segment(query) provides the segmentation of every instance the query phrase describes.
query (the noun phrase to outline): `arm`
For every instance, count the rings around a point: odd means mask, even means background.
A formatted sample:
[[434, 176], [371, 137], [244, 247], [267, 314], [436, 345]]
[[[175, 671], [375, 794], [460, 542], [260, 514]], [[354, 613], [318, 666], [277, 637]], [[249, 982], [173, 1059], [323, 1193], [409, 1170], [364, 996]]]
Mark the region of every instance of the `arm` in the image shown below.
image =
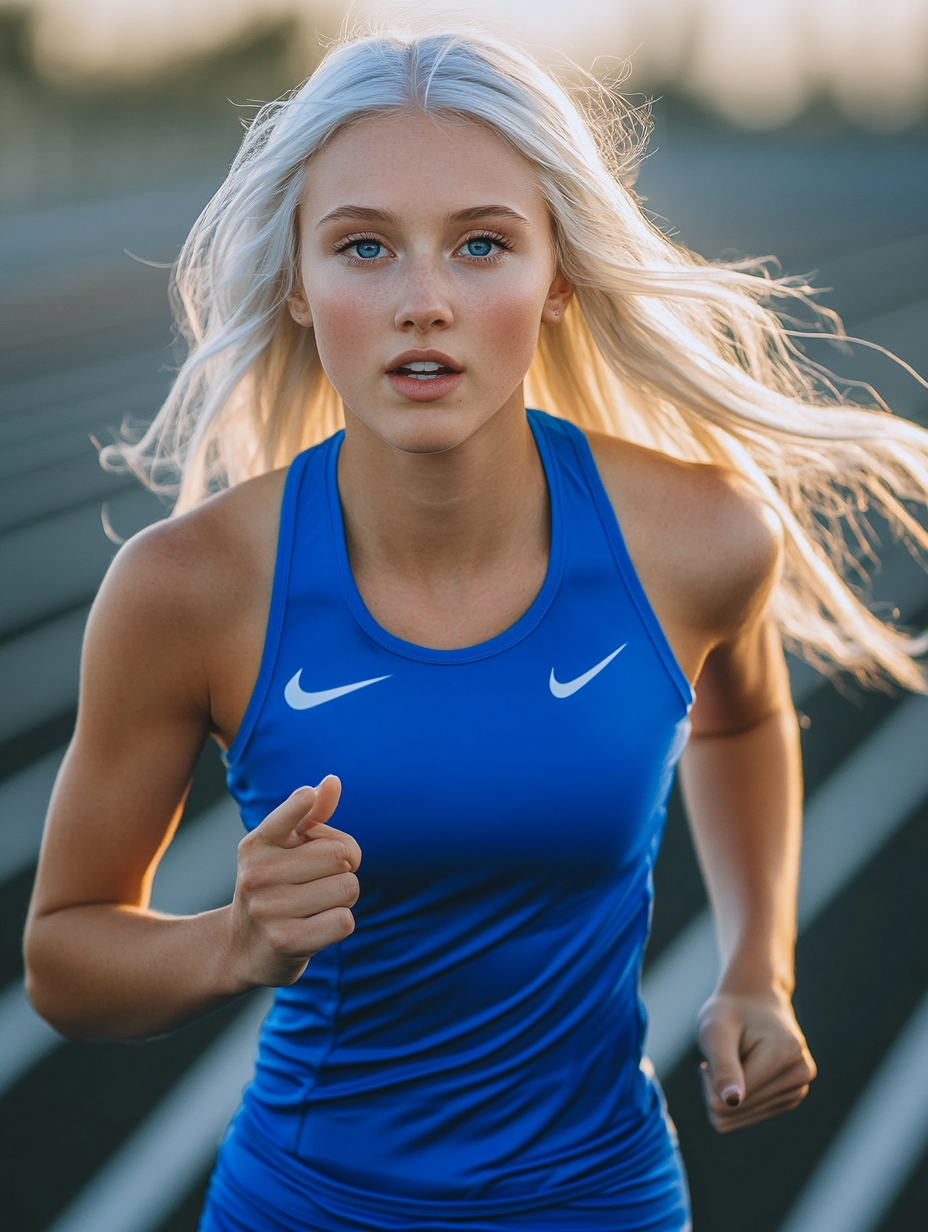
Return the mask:
[[747, 1125], [793, 1107], [803, 1098], [816, 1070], [791, 1009], [801, 810], [801, 772], [796, 723], [780, 641], [769, 614], [769, 602], [779, 579], [782, 530], [777, 519], [737, 475], [715, 466], [686, 464], [627, 443], [592, 435], [591, 444], [639, 576], [683, 672], [697, 684], [691, 739], [681, 763], [681, 780], [690, 823], [717, 925], [724, 966], [717, 990], [700, 1012], [698, 1035], [706, 1061], [703, 1074], [710, 1119], [722, 1131]]
[[338, 801], [337, 779], [296, 792], [239, 845], [239, 875], [232, 905], [191, 917], [170, 917], [147, 907], [154, 870], [176, 826], [197, 754], [208, 732], [230, 719], [216, 720], [216, 711], [235, 711], [222, 692], [237, 663], [233, 614], [248, 605], [229, 586], [255, 590], [256, 577], [228, 567], [222, 537], [210, 536], [209, 514], [195, 515], [148, 531], [121, 551], [95, 603], [85, 639], [79, 712], [75, 736], [53, 793], [25, 941], [27, 989], [36, 1009], [64, 1034], [75, 1038], [144, 1036], [164, 1031], [252, 987], [290, 983], [297, 978], [313, 953], [351, 932], [360, 852], [352, 839], [324, 825]]
[[721, 1132], [744, 1127], [797, 1106], [805, 1096], [816, 1069], [791, 1008], [802, 803], [798, 731], [779, 639], [770, 621], [761, 618], [709, 654], [699, 676], [691, 742], [681, 764], [682, 785], [695, 843], [715, 916], [722, 958], [722, 972], [717, 989], [700, 1013], [698, 1035], [704, 1056], [703, 1077], [709, 1116]]

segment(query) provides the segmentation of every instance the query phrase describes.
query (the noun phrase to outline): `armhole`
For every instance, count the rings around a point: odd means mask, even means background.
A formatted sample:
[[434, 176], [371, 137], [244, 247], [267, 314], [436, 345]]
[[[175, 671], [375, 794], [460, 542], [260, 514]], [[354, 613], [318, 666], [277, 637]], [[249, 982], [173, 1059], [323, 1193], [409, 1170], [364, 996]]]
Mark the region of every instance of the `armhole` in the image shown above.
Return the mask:
[[228, 768], [232, 769], [244, 752], [263, 709], [274, 671], [282, 631], [290, 580], [298, 500], [309, 454], [309, 450], [295, 458], [289, 468], [282, 498], [271, 600], [259, 673], [237, 734], [223, 760]]
[[631, 601], [656, 651], [687, 709], [690, 709], [695, 699], [693, 688], [680, 667], [641, 583], [627, 549], [616, 514], [602, 481], [586, 435], [574, 424], [564, 421], [569, 427], [568, 435], [572, 441], [577, 458], [586, 479], [617, 567]]

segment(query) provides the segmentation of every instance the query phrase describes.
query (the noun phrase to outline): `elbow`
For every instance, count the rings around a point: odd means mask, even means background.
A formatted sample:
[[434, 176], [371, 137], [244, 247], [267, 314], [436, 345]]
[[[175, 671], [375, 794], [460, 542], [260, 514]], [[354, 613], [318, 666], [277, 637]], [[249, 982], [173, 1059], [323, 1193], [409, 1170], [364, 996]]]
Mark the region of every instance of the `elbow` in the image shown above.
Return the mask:
[[25, 980], [25, 988], [26, 996], [35, 1013], [60, 1035], [70, 1042], [87, 1042], [92, 1038], [91, 1034], [82, 1030], [64, 1014], [50, 989], [27, 970]]
[[94, 1037], [94, 1032], [76, 1019], [73, 991], [57, 972], [53, 945], [49, 947], [49, 939], [42, 936], [41, 922], [30, 918], [25, 931], [23, 947], [25, 994], [34, 1011], [60, 1035], [71, 1042], [86, 1042]]

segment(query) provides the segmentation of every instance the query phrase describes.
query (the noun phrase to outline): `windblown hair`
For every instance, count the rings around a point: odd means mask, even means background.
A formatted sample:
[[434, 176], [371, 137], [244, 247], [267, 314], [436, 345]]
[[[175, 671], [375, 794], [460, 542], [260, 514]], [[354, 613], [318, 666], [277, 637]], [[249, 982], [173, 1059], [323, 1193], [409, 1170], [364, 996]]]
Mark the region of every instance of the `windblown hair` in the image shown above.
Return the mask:
[[562, 417], [690, 461], [716, 463], [735, 470], [779, 516], [785, 533], [784, 569], [772, 605], [785, 642], [820, 667], [848, 670], [863, 682], [925, 687], [914, 657], [928, 649], [928, 637], [914, 638], [878, 619], [847, 584], [872, 536], [864, 518], [868, 510], [882, 517], [914, 549], [928, 549], [928, 536], [912, 507], [925, 505], [928, 488], [928, 432], [879, 408], [846, 404], [797, 349], [777, 305], [810, 305], [822, 331], [841, 334], [838, 318], [814, 306], [794, 280], [772, 278], [764, 263], [709, 263], [673, 243], [649, 220], [629, 186], [637, 157], [635, 113], [620, 97], [592, 83], [570, 93], [523, 51], [494, 37], [463, 30], [388, 31], [343, 40], [330, 48], [312, 77], [293, 95], [264, 107], [251, 125], [226, 180], [198, 219], [177, 262], [172, 293], [188, 356], [162, 409], [140, 441], [122, 441], [103, 450], [104, 466], [133, 469], [183, 512], [217, 489], [287, 464], [299, 452], [343, 425], [342, 402], [322, 369], [312, 332], [293, 323], [285, 299], [295, 286], [299, 245], [297, 211], [314, 156], [338, 131], [369, 116], [412, 109], [474, 121], [493, 131], [532, 164], [552, 220], [557, 262], [577, 292], [559, 327], [543, 326], [525, 386], [529, 402]]

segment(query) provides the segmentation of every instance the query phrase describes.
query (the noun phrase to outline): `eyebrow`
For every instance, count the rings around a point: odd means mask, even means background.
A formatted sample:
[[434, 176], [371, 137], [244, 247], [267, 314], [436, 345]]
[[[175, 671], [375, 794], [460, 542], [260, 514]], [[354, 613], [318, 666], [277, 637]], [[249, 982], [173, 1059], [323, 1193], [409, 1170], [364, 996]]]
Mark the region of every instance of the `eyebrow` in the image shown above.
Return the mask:
[[331, 222], [346, 220], [391, 223], [395, 223], [397, 219], [393, 212], [355, 205], [345, 205], [335, 209], [322, 218], [316, 227], [320, 227]]
[[[350, 204], [337, 208], [323, 217], [317, 225], [319, 227], [333, 222], [350, 220], [394, 224], [398, 222], [397, 216], [390, 211]], [[486, 217], [503, 218], [513, 222], [527, 224], [528, 220], [512, 208], [501, 204], [489, 204], [472, 207], [449, 214], [445, 220], [449, 223], [459, 223], [477, 222]]]
[[491, 217], [504, 218], [514, 222], [527, 224], [528, 220], [512, 208], [501, 204], [482, 205], [456, 212], [448, 216], [447, 221], [451, 223], [459, 223], [476, 222], [485, 217]]

